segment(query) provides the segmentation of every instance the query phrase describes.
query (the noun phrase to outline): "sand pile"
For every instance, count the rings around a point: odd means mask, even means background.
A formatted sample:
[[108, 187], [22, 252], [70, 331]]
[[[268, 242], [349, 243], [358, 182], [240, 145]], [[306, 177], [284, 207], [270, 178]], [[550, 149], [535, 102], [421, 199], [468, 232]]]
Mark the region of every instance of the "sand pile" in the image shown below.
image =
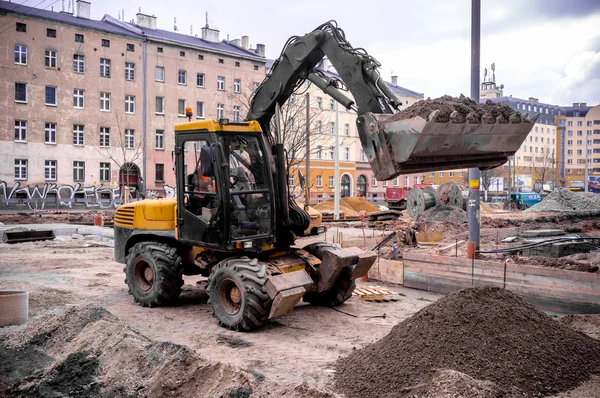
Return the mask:
[[600, 342], [566, 328], [525, 302], [512, 292], [493, 287], [487, 286], [465, 289], [440, 299], [394, 327], [389, 334], [380, 340], [339, 360], [336, 365], [335, 385], [349, 397], [384, 396], [404, 397], [434, 388], [436, 374], [441, 370], [455, 370], [481, 382], [493, 383], [498, 394], [503, 392], [509, 395], [542, 396], [568, 390], [589, 378], [590, 374], [600, 366]]
[[448, 123], [450, 120], [450, 116], [455, 110], [459, 113], [455, 122], [466, 123], [468, 114], [472, 114], [468, 119], [468, 123], [481, 123], [483, 121], [487, 123], [494, 123], [499, 115], [502, 123], [508, 123], [511, 115], [515, 114], [516, 121], [521, 121], [521, 114], [504, 104], [499, 104], [489, 100], [484, 104], [477, 103], [469, 98], [462, 96], [458, 98], [446, 95], [436, 99], [421, 100], [412, 105], [401, 112], [395, 114], [391, 119], [394, 120], [401, 120], [419, 116], [427, 120], [432, 111], [438, 110], [440, 111], [434, 121], [440, 123]]
[[581, 193], [574, 192], [563, 188], [552, 192], [540, 202], [525, 210], [526, 213], [535, 212], [562, 212], [577, 211], [600, 210], [600, 200], [596, 200], [595, 198], [586, 196]]
[[445, 205], [441, 205], [439, 206], [435, 206], [418, 215], [416, 221], [419, 223], [428, 222], [426, 223], [435, 222], [449, 222], [457, 224], [467, 223], [467, 212], [457, 207]]
[[[349, 216], [358, 216], [361, 211], [364, 211], [366, 214], [380, 211], [379, 207], [373, 204], [364, 198], [360, 197], [348, 197], [340, 200], [340, 211]], [[334, 201], [335, 200], [331, 199], [323, 202], [313, 207], [317, 210], [323, 212], [334, 212]]]

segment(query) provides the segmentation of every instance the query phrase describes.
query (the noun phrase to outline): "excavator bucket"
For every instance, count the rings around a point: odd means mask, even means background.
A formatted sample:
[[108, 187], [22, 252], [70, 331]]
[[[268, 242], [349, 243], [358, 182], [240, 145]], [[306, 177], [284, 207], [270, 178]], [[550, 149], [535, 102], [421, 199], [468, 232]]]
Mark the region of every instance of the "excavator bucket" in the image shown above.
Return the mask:
[[[455, 102], [435, 100], [421, 101], [403, 111], [392, 115], [367, 113], [358, 117], [357, 124], [361, 143], [377, 180], [389, 180], [400, 174], [406, 174], [476, 167], [483, 169], [493, 168], [504, 164], [520, 147], [533, 127], [538, 114], [531, 120], [506, 106], [493, 103], [477, 104], [470, 100], [447, 97]], [[434, 109], [438, 101], [441, 109]], [[417, 109], [410, 109], [417, 105]]]

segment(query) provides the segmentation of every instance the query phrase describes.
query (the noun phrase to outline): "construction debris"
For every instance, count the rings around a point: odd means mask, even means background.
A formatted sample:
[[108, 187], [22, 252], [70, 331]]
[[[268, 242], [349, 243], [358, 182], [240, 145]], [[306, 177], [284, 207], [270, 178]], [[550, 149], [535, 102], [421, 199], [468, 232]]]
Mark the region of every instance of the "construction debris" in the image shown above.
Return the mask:
[[463, 373], [474, 379], [494, 383], [497, 394], [532, 396], [543, 396], [571, 389], [590, 377], [591, 373], [600, 365], [600, 342], [566, 328], [525, 302], [514, 293], [499, 288], [486, 286], [465, 289], [440, 299], [394, 327], [389, 334], [380, 340], [339, 360], [336, 365], [335, 385], [349, 397], [382, 396], [391, 392], [400, 397], [414, 396], [432, 387], [438, 369], [449, 369]]
[[593, 197], [589, 197], [581, 193], [573, 192], [565, 188], [561, 188], [552, 192], [540, 202], [523, 211], [526, 213], [537, 212], [564, 212], [596, 210], [600, 210], [600, 199]]
[[467, 222], [466, 212], [460, 208], [452, 206], [445, 205], [441, 206], [436, 206], [431, 208], [427, 210], [416, 218], [417, 223], [445, 222], [449, 222], [457, 224], [463, 224]]

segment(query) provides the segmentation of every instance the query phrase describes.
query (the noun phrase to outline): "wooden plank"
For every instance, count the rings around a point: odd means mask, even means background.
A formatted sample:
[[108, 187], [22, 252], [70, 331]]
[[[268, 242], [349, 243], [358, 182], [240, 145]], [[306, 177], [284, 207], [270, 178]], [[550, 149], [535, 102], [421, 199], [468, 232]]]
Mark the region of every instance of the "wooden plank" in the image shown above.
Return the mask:
[[441, 248], [436, 251], [440, 254], [442, 254], [449, 250], [454, 248], [458, 246], [459, 245], [461, 245], [466, 242], [465, 240], [461, 240], [459, 241], [454, 243], [450, 245]]

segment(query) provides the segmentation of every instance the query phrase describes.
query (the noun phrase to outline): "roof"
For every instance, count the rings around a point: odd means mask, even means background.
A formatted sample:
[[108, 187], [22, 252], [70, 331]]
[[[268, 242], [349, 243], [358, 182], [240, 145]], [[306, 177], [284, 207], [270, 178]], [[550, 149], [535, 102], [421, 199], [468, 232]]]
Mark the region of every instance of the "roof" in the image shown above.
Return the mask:
[[[555, 105], [522, 99], [510, 96], [511, 97], [504, 97], [490, 98], [491, 101], [499, 103], [523, 103], [543, 107], [547, 107], [551, 109], [562, 110], [566, 108], [562, 106]], [[480, 102], [484, 102], [488, 99], [481, 99]]]
[[18, 14], [29, 17], [39, 18], [71, 25], [78, 26], [90, 29], [103, 31], [116, 34], [142, 38], [142, 36], [131, 31], [115, 25], [108, 22], [82, 18], [68, 14], [37, 8], [26, 6], [19, 4], [6, 1], [0, 0], [0, 10]]
[[163, 40], [182, 45], [190, 46], [217, 52], [230, 54], [236, 56], [251, 58], [263, 62], [267, 61], [266, 58], [240, 46], [237, 46], [225, 40], [218, 42], [214, 42], [203, 39], [199, 37], [184, 34], [158, 29], [152, 29], [132, 23], [130, 25], [137, 29], [141, 30], [143, 35], [158, 40]]

